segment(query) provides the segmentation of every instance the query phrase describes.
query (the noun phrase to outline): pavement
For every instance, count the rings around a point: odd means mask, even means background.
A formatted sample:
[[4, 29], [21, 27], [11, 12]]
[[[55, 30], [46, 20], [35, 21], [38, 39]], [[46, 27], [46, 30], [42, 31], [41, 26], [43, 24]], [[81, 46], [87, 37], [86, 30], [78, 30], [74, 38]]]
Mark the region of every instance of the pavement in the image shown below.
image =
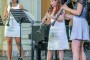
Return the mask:
[[[67, 50], [69, 51], [65, 51], [65, 53], [64, 60], [72, 60], [72, 54], [71, 50]], [[41, 51], [41, 60], [46, 60], [45, 51]], [[90, 50], [89, 50], [87, 51], [86, 52], [87, 60], [90, 60]], [[0, 56], [0, 60], [7, 60], [7, 56]], [[31, 60], [31, 56], [25, 56], [25, 60]], [[12, 59], [13, 60], [18, 60], [18, 57], [17, 56], [13, 56]], [[38, 60], [36, 58], [36, 51], [34, 54], [34, 60]], [[55, 56], [54, 55], [53, 60], [55, 60]]]

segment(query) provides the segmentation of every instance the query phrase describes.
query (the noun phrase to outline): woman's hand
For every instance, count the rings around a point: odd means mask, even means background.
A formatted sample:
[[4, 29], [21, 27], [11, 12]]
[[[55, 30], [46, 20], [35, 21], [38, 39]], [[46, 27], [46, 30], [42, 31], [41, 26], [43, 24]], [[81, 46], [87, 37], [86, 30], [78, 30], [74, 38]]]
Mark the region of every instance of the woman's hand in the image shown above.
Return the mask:
[[50, 20], [51, 18], [49, 13], [47, 12], [41, 22], [45, 24], [49, 25], [51, 21]]
[[51, 17], [52, 16], [48, 13], [46, 13], [46, 17], [47, 19]]
[[68, 11], [69, 9], [69, 7], [65, 4], [60, 8]]
[[59, 22], [62, 22], [64, 18], [64, 14], [62, 14], [58, 17], [57, 21]]

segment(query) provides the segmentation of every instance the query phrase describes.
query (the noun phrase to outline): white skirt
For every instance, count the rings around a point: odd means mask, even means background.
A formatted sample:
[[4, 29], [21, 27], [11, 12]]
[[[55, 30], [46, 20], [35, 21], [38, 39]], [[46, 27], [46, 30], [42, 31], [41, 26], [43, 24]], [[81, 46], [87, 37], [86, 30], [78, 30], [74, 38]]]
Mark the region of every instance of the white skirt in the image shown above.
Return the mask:
[[70, 39], [71, 40], [76, 40], [74, 39], [81, 40], [89, 40], [89, 27], [87, 22], [86, 19], [75, 16], [74, 15], [72, 28]]
[[[49, 37], [48, 46], [48, 50], [62, 50], [69, 49], [69, 45], [66, 32], [65, 22], [63, 21], [61, 22], [56, 22], [55, 25], [50, 27]], [[51, 21], [53, 21], [52, 19]]]
[[6, 22], [5, 29], [5, 37], [20, 37], [20, 27], [18, 22], [13, 18], [9, 21], [9, 25], [11, 26], [7, 26], [8, 21]]

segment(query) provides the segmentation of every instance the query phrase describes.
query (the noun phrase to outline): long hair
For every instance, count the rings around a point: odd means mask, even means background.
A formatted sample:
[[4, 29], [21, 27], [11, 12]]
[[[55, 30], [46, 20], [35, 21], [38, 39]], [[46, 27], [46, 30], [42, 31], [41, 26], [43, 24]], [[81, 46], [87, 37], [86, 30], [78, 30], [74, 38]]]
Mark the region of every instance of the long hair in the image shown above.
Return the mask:
[[[64, 3], [62, 1], [64, 0], [54, 0], [58, 2], [57, 3], [56, 10], [54, 15], [56, 15], [61, 8], [61, 5]], [[50, 15], [53, 11], [53, 6], [51, 10], [50, 11]]]

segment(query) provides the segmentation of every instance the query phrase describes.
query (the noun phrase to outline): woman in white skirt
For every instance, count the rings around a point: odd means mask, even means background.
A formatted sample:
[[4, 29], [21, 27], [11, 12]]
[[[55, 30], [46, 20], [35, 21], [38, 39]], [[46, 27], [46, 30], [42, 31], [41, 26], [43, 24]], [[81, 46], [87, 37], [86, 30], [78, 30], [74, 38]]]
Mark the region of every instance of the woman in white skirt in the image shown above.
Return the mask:
[[[51, 25], [50, 28], [49, 35], [48, 46], [47, 59], [48, 60], [52, 60], [53, 51], [57, 50], [59, 53], [59, 59], [62, 60], [64, 59], [64, 50], [69, 49], [69, 45], [67, 37], [65, 24], [64, 17], [64, 13], [62, 13], [58, 18], [54, 26]], [[50, 11], [48, 12], [47, 12], [45, 17], [46, 17], [47, 20], [45, 21], [48, 21], [48, 24], [51, 23], [56, 20], [56, 17], [55, 17], [58, 13], [62, 5], [62, 4], [61, 0], [50, 0], [52, 8], [48, 10]]]
[[[12, 38], [15, 38], [17, 47], [20, 54], [20, 24], [18, 23], [10, 12], [10, 9], [23, 9], [23, 6], [19, 4], [18, 5], [18, 0], [12, 0], [10, 6], [8, 6], [5, 8], [4, 15], [4, 20], [8, 19], [6, 18], [9, 16], [10, 16], [10, 20], [7, 21], [6, 20], [5, 30], [5, 37], [7, 38], [8, 48], [8, 54], [7, 57], [8, 55], [8, 60], [11, 60], [12, 50], [12, 40], [13, 42]], [[24, 56], [23, 49], [21, 46], [22, 53], [21, 51], [22, 59], [24, 60]], [[8, 22], [9, 21], [9, 26], [7, 26]]]
[[[61, 8], [64, 9], [70, 12], [76, 16], [72, 16], [73, 20], [72, 30], [70, 40], [72, 40], [72, 48], [73, 56], [73, 60], [86, 60], [86, 57], [83, 46], [83, 41], [85, 41], [89, 40], [89, 29], [88, 24], [86, 20], [87, 8], [87, 0], [77, 0], [76, 4], [75, 5], [74, 9], [69, 8], [67, 5], [65, 5]], [[71, 16], [66, 14], [66, 18], [67, 17], [71, 18]]]

